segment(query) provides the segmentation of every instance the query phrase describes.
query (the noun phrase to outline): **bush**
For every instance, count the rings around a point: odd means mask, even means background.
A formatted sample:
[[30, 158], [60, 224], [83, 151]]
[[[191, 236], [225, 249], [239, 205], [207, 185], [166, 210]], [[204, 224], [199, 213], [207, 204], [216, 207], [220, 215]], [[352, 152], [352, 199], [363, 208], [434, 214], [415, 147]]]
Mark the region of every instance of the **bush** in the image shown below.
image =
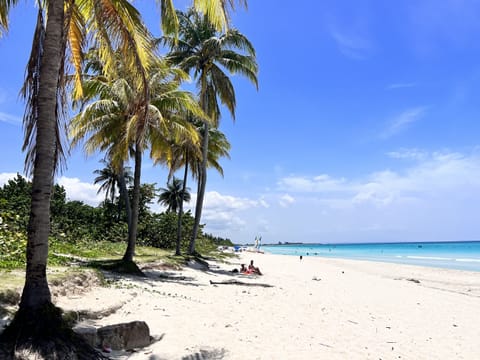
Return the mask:
[[10, 268], [21, 267], [25, 265], [25, 257], [27, 238], [23, 221], [19, 215], [15, 215], [10, 212], [0, 213], [0, 268]]

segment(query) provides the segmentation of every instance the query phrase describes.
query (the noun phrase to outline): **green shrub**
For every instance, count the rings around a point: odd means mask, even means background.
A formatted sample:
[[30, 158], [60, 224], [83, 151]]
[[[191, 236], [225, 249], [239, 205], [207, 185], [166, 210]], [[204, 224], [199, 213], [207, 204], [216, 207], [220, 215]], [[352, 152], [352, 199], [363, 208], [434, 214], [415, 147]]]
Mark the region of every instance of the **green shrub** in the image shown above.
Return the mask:
[[19, 215], [15, 215], [10, 212], [0, 213], [0, 268], [10, 268], [23, 267], [25, 264], [25, 257], [27, 238], [24, 228], [23, 221]]

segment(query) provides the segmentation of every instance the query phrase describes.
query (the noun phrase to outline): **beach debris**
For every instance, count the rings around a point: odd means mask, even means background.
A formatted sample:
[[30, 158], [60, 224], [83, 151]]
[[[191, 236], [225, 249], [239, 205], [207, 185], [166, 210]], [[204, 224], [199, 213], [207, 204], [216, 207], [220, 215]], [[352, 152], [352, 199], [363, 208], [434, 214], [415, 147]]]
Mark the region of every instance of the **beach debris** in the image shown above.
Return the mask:
[[358, 322], [350, 320], [348, 320], [348, 322], [358, 325]]
[[409, 281], [419, 284], [420, 282], [420, 280], [413, 278], [408, 278], [405, 280]]
[[316, 276], [313, 276], [312, 280], [317, 281], [321, 281], [322, 279]]
[[236, 285], [249, 286], [268, 287], [273, 287], [273, 285], [260, 283], [249, 283], [236, 280], [216, 281], [214, 281], [210, 280], [210, 284], [215, 285]]

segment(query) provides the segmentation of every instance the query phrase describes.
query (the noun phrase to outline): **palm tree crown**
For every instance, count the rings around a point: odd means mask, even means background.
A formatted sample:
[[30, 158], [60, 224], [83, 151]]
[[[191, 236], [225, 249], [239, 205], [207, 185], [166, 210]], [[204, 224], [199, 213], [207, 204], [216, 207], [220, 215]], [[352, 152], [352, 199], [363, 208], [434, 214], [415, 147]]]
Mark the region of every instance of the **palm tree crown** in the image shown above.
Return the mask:
[[171, 37], [162, 38], [172, 49], [168, 56], [169, 60], [187, 72], [192, 72], [199, 89], [199, 98], [202, 108], [212, 119], [215, 123], [219, 120], [220, 114], [217, 96], [229, 111], [234, 119], [236, 102], [234, 88], [224, 69], [233, 74], [240, 74], [245, 76], [258, 87], [257, 75], [258, 71], [258, 66], [256, 62], [254, 47], [247, 38], [236, 29], [230, 29], [220, 35], [206, 17], [191, 9], [187, 12], [177, 12], [180, 25], [178, 42]]
[[159, 196], [159, 203], [167, 207], [167, 212], [177, 212], [180, 207], [180, 204], [182, 201], [189, 202], [191, 198], [188, 186], [184, 192], [183, 185], [183, 181], [173, 176], [173, 180], [167, 184], [167, 188], [160, 188], [161, 192]]

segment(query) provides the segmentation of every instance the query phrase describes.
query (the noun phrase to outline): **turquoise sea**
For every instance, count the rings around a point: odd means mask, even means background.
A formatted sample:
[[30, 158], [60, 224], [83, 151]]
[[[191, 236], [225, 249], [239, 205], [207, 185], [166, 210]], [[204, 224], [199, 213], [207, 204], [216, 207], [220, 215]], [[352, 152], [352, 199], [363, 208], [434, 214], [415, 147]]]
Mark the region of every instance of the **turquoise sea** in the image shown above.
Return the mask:
[[468, 242], [421, 242], [399, 243], [379, 243], [357, 244], [299, 244], [277, 245], [265, 245], [260, 248], [268, 253], [295, 256], [311, 256], [387, 262], [463, 270], [472, 271], [480, 271], [480, 241], [470, 241]]

